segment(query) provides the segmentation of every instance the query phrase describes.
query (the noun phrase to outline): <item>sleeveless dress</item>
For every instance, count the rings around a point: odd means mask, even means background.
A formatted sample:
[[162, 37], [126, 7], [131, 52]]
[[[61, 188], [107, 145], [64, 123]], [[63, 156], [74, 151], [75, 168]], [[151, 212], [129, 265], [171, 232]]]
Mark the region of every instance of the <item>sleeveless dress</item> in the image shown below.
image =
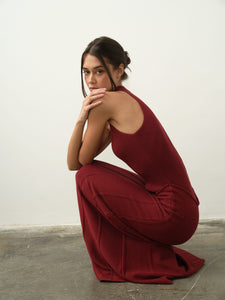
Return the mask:
[[111, 137], [113, 153], [132, 168], [133, 172], [108, 163], [96, 160], [89, 164], [82, 166], [76, 174], [76, 183], [79, 209], [83, 235], [92, 263], [95, 274], [100, 281], [106, 281], [171, 284], [173, 278], [186, 277], [196, 272], [204, 263], [204, 259], [199, 258], [186, 251], [174, 246], [186, 242], [194, 233], [197, 227], [199, 219], [199, 201], [192, 187], [185, 167], [182, 160], [158, 119], [147, 105], [123, 86], [119, 86], [116, 90], [125, 92], [132, 96], [139, 104], [143, 112], [144, 119], [140, 128], [134, 134], [127, 134], [120, 131], [111, 125]]

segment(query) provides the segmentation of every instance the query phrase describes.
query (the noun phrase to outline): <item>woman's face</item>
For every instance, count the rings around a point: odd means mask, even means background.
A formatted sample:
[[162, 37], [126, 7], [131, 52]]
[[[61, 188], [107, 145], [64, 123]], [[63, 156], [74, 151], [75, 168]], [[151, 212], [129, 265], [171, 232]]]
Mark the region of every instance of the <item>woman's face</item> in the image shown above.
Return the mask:
[[[112, 86], [107, 72], [102, 64], [98, 58], [92, 55], [88, 54], [85, 57], [83, 65], [83, 70], [85, 81], [90, 91], [97, 88], [105, 88], [109, 91], [112, 90]], [[119, 68], [115, 70], [113, 66], [109, 63], [105, 62], [111, 74], [113, 80], [117, 87], [121, 82], [121, 77], [123, 73], [123, 69], [122, 71], [123, 65], [119, 67]]]

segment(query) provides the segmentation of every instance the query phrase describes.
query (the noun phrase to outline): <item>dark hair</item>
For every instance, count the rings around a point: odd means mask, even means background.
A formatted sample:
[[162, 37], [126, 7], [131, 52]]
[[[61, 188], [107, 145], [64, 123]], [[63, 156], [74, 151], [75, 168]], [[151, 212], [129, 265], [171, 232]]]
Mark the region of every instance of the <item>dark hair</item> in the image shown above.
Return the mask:
[[[124, 51], [123, 47], [116, 41], [108, 37], [103, 36], [98, 38], [97, 38], [88, 44], [88, 45], [82, 55], [81, 62], [81, 73], [82, 91], [84, 96], [86, 97], [87, 95], [84, 88], [83, 75], [83, 65], [85, 57], [88, 54], [92, 55], [96, 57], [100, 60], [104, 67], [108, 75], [111, 82], [112, 88], [112, 90], [116, 90], [116, 86], [113, 80], [109, 70], [104, 60], [104, 58], [112, 65], [113, 65], [116, 70], [122, 62], [124, 65], [124, 69], [128, 68], [130, 70], [128, 66], [129, 65], [131, 61], [130, 59], [127, 51]], [[121, 80], [126, 80], [128, 77], [127, 73], [124, 71], [123, 75], [121, 76]]]

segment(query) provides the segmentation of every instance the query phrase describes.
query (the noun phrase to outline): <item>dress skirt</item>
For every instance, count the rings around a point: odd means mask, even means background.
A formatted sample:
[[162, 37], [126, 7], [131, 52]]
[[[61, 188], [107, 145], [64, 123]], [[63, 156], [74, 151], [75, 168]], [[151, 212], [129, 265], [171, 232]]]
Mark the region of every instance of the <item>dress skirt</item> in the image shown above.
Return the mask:
[[172, 184], [164, 186], [158, 193], [148, 191], [142, 178], [137, 174], [105, 162], [95, 160], [90, 164], [84, 165], [76, 174], [76, 183], [79, 209], [83, 235], [92, 263], [95, 274], [100, 281], [110, 281], [123, 282], [127, 281], [139, 283], [157, 283], [172, 284], [172, 279], [188, 276], [196, 272], [204, 263], [204, 259], [199, 258], [186, 251], [174, 246], [186, 242], [194, 233], [197, 227], [199, 219], [198, 205], [193, 199], [190, 194], [180, 187]]

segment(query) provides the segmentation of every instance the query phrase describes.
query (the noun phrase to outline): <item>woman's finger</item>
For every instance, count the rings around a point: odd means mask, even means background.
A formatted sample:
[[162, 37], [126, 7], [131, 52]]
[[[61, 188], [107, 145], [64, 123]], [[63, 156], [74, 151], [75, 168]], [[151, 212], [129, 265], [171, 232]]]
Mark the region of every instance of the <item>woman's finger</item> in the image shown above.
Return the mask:
[[94, 103], [92, 103], [88, 105], [87, 106], [88, 109], [92, 109], [93, 107], [97, 106], [102, 103], [102, 101], [98, 101]]
[[106, 94], [105, 93], [101, 93], [96, 95], [95, 95], [90, 98], [95, 99], [99, 99], [97, 98], [102, 97]]
[[92, 90], [90, 94], [94, 95], [100, 93], [105, 93], [106, 92], [106, 88], [98, 88], [100, 89], [96, 89]]
[[87, 100], [87, 104], [92, 102], [100, 98], [104, 97], [105, 94], [99, 94], [97, 95], [89, 96]]

